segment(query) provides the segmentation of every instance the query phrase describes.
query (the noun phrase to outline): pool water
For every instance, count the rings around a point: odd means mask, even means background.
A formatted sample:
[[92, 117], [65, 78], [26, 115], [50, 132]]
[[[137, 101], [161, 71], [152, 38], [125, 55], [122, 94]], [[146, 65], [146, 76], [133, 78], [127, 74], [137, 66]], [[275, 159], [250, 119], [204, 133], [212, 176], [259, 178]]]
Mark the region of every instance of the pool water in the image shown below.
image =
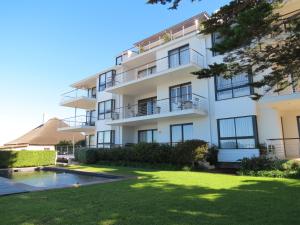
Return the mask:
[[17, 183], [21, 183], [35, 187], [42, 187], [40, 188], [47, 187], [49, 188], [54, 187], [60, 187], [84, 184], [97, 181], [107, 180], [107, 178], [105, 178], [83, 175], [70, 173], [54, 171], [32, 171], [28, 172], [18, 172], [10, 174], [4, 175], [4, 177], [8, 178], [12, 181]]
[[0, 170], [0, 196], [13, 194], [43, 190], [56, 189], [56, 188], [75, 187], [92, 184], [105, 183], [115, 181], [119, 181], [125, 179], [125, 177], [105, 174], [94, 173], [75, 171], [64, 169], [51, 169], [46, 169], [37, 170], [33, 169], [22, 169], [12, 172], [9, 170]]

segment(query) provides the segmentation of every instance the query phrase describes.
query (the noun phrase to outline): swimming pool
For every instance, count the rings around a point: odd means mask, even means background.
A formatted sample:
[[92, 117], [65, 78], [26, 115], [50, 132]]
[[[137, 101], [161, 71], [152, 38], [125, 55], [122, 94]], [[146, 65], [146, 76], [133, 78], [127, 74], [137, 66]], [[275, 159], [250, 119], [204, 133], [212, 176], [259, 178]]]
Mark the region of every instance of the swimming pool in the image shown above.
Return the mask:
[[87, 185], [101, 183], [105, 183], [124, 179], [124, 176], [119, 176], [96, 173], [92, 173], [79, 171], [70, 170], [62, 168], [51, 168], [48, 167], [44, 168], [28, 168], [13, 170], [0, 170], [0, 195], [5, 195], [17, 193], [36, 191], [69, 187], [78, 187], [83, 185]]

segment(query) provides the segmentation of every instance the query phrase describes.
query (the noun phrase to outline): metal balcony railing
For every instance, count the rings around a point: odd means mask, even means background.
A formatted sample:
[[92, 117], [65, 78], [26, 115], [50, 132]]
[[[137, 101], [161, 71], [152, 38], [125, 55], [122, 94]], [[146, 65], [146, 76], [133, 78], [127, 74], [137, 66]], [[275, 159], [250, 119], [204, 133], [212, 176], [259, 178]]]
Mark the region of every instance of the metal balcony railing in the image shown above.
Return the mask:
[[290, 159], [291, 158], [300, 158], [300, 138], [279, 138], [277, 139], [268, 139], [267, 141], [267, 145], [268, 153], [278, 158], [282, 158], [282, 159], [286, 158]]
[[177, 96], [175, 97], [149, 101], [150, 102], [145, 102], [138, 104], [128, 105], [124, 107], [116, 108], [112, 113], [111, 120], [118, 120], [153, 115], [159, 115], [172, 112], [176, 112], [193, 109], [198, 110], [202, 110], [207, 111], [207, 100], [205, 97], [195, 94], [189, 94], [187, 95]]
[[82, 115], [80, 116], [72, 117], [64, 119], [61, 121], [59, 129], [60, 128], [66, 128], [71, 127], [69, 128], [76, 127], [82, 127], [91, 126], [95, 126], [96, 118], [97, 117], [85, 116], [87, 115]]
[[119, 73], [115, 75], [112, 81], [109, 81], [108, 87], [114, 86], [141, 79], [147, 77], [155, 75], [159, 73], [163, 72], [184, 66], [188, 64], [193, 64], [202, 68], [204, 67], [204, 56], [200, 53], [193, 49], [188, 49], [180, 51], [180, 53], [171, 54], [167, 56], [144, 64], [130, 69], [126, 71]]
[[[200, 27], [198, 21], [194, 23], [196, 24], [192, 24], [189, 26], [184, 26], [176, 32], [172, 33], [173, 32], [167, 32], [162, 35], [162, 36], [155, 40], [144, 44], [139, 46], [135, 46], [122, 52], [119, 56], [120, 58], [121, 56], [123, 61], [127, 60], [132, 55], [137, 55], [148, 51], [152, 49], [165, 44], [169, 42], [170, 41], [183, 37], [192, 33], [196, 33], [200, 31]], [[167, 36], [169, 40], [168, 41], [163, 38], [163, 36]]]
[[63, 103], [67, 101], [74, 100], [81, 98], [87, 98], [96, 99], [96, 90], [95, 88], [93, 92], [92, 89], [87, 90], [81, 89], [74, 89], [70, 91], [62, 94], [61, 97], [61, 103]]

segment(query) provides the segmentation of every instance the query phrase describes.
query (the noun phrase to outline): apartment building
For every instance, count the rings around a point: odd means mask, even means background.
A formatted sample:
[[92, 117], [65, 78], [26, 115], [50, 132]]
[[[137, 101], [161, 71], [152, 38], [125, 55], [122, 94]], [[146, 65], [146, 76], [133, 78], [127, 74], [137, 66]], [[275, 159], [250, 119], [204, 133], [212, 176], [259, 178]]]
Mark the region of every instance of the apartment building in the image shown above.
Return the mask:
[[[290, 88], [279, 94], [269, 91], [260, 101], [253, 101], [250, 97], [254, 90], [249, 84], [253, 78], [247, 74], [241, 74], [228, 80], [221, 77], [206, 79], [199, 79], [190, 72], [200, 70], [215, 62], [221, 62], [224, 56], [213, 53], [210, 49], [217, 40], [216, 35], [204, 35], [199, 32], [202, 21], [209, 18], [204, 12], [136, 43], [133, 48], [122, 52], [113, 59], [114, 65], [96, 74], [81, 80], [71, 85], [74, 90], [63, 95], [61, 102], [62, 106], [75, 108], [75, 116], [64, 120], [65, 125], [58, 128], [62, 132], [66, 131], [79, 132], [86, 134], [87, 145], [91, 147], [106, 148], [118, 145], [127, 145], [140, 142], [150, 142], [167, 143], [172, 145], [190, 139], [201, 139], [219, 147], [219, 162], [235, 162], [245, 157], [260, 156], [259, 146], [263, 144], [268, 146], [269, 151], [281, 158], [300, 158], [300, 87]], [[84, 110], [84, 114], [80, 115], [80, 111]]]

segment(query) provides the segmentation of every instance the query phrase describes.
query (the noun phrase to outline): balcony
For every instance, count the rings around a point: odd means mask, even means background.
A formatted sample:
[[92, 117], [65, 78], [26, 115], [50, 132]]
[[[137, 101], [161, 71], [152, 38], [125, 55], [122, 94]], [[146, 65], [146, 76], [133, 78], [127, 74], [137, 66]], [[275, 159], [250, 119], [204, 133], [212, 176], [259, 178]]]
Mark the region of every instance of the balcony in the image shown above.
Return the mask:
[[190, 73], [204, 67], [204, 56], [195, 50], [187, 48], [177, 53], [173, 54], [169, 54], [168, 56], [152, 61], [147, 62], [142, 65], [132, 68], [131, 68], [126, 71], [116, 74], [113, 79], [111, 83], [111, 87], [106, 89], [107, 92], [115, 93], [120, 94], [124, 94], [137, 95], [141, 93], [148, 92], [156, 90], [157, 85], [170, 80], [171, 79], [175, 79], [185, 74], [192, 76]]
[[300, 138], [280, 138], [276, 139], [271, 139], [267, 140], [267, 146], [268, 154], [277, 158], [282, 159], [291, 159], [300, 158]]
[[177, 118], [207, 116], [208, 102], [206, 98], [196, 94], [192, 94], [188, 95], [179, 97], [167, 98], [141, 104], [129, 105], [125, 107], [115, 109], [112, 114], [111, 119], [106, 120], [106, 125], [124, 125], [133, 126], [156, 122], [162, 119]]
[[58, 131], [63, 132], [83, 132], [87, 134], [94, 133], [95, 131], [95, 127], [96, 117], [92, 117], [84, 115], [80, 116], [78, 116], [67, 118], [61, 121]]
[[167, 29], [153, 35], [134, 44], [134, 47], [131, 48], [120, 53], [116, 59], [116, 64], [118, 65], [128, 61], [133, 60], [138, 56], [147, 54], [158, 47], [166, 44], [174, 40], [180, 39], [186, 36], [190, 35], [194, 35], [199, 33], [202, 27], [201, 23], [206, 20], [210, 17], [205, 13], [201, 13], [193, 17], [186, 20]]
[[79, 89], [75, 89], [73, 90], [68, 92], [61, 95], [61, 99], [60, 104], [62, 106], [74, 108], [78, 108], [82, 109], [91, 110], [95, 109], [96, 105], [96, 89], [91, 89], [85, 90]]
[[291, 86], [279, 92], [275, 92], [272, 90], [264, 90], [264, 94], [263, 98], [259, 101], [262, 104], [268, 105], [272, 108], [279, 110], [298, 109], [300, 108], [300, 84], [298, 84], [293, 87]]

